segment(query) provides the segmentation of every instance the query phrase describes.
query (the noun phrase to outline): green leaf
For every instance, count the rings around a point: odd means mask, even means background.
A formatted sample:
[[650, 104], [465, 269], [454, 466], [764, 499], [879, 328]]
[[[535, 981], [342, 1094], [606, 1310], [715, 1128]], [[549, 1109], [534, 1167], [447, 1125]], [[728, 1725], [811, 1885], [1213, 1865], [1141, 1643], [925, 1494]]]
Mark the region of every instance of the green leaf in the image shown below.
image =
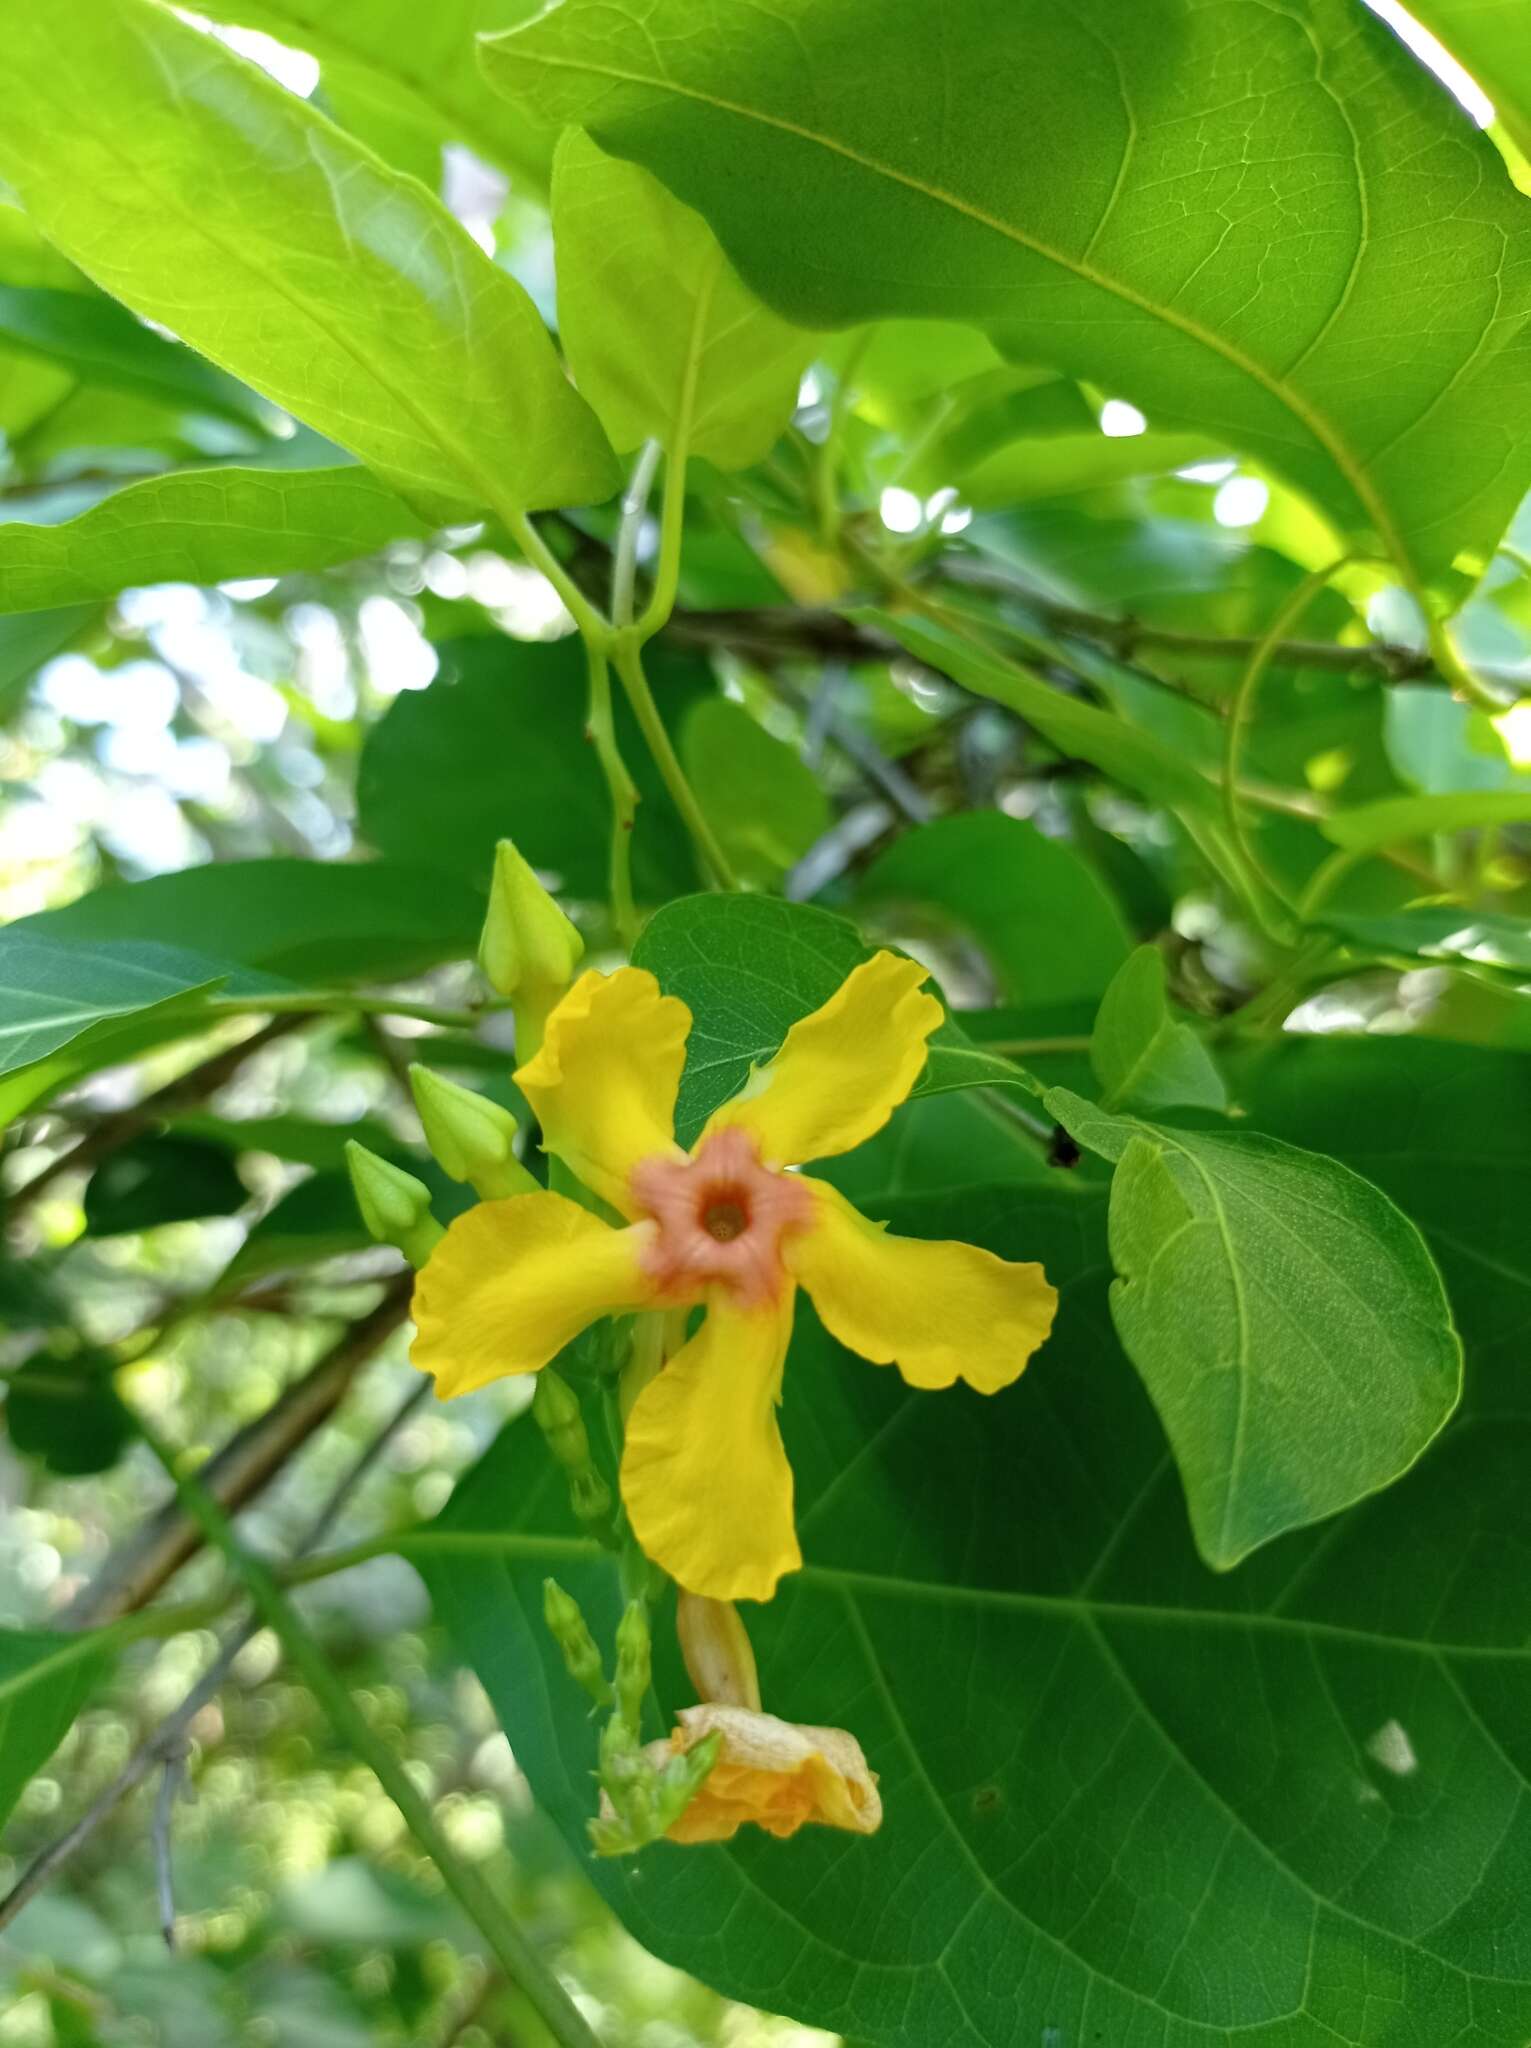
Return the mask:
[[1085, 862], [1068, 845], [1044, 836], [1033, 824], [995, 812], [980, 812], [936, 821], [909, 831], [873, 863], [861, 882], [862, 901], [932, 910], [979, 942], [997, 974], [1003, 998], [1034, 1006], [1097, 1000], [1129, 954], [1131, 940], [1119, 908]]
[[[0, 715], [10, 715], [39, 668], [46, 662], [65, 650], [84, 630], [95, 615], [94, 606], [80, 605], [51, 610], [38, 611], [11, 618], [0, 618]], [[4, 529], [0, 527], [0, 559], [4, 551]]]
[[167, 1223], [228, 1214], [244, 1205], [249, 1195], [224, 1147], [184, 1135], [148, 1135], [112, 1153], [93, 1171], [83, 1199], [87, 1231], [96, 1238], [156, 1228]]
[[1518, 341], [1531, 301], [1531, 218], [1492, 146], [1356, 0], [1315, 0], [1258, 15], [1256, 47], [1247, 10], [1167, 0], [931, 8], [920, 0], [804, 0], [731, 18], [725, 35], [696, 0], [566, 0], [525, 28], [484, 44], [490, 79], [534, 119], [586, 126], [603, 148], [640, 161], [706, 215], [747, 282], [788, 318], [823, 327], [897, 314], [983, 320], [1022, 362], [1055, 366], [1136, 401], [1156, 428], [1202, 430], [1237, 444], [1314, 496], [1348, 535], [1389, 552], [1413, 581], [1443, 577], [1463, 549], [1487, 557], [1525, 488], [1531, 463], [1531, 374]]
[[315, 863], [289, 857], [215, 864], [98, 889], [59, 909], [36, 914], [10, 927], [15, 934], [61, 944], [154, 940], [170, 933], [193, 949], [238, 965], [320, 987], [339, 981], [400, 979], [446, 960], [473, 956], [485, 909], [488, 865], [479, 889], [429, 868], [389, 860]]
[[1410, 14], [1434, 33], [1491, 98], [1498, 120], [1523, 155], [1531, 156], [1531, 44], [1527, 38], [1525, 17], [1516, 0], [1411, 0]]
[[1121, 1341], [1146, 1384], [1176, 1455], [1199, 1551], [1208, 1564], [1225, 1571], [1276, 1536], [1333, 1514], [1393, 1482], [1413, 1465], [1450, 1416], [1461, 1390], [1462, 1349], [1437, 1272], [1417, 1228], [1380, 1191], [1334, 1160], [1252, 1134], [1180, 1130], [1106, 1113], [1065, 1089], [1052, 1089], [1044, 1105], [1080, 1143], [1117, 1163], [1111, 1191], [1112, 1315]]
[[1146, 1110], [1182, 1106], [1221, 1110], [1227, 1107], [1227, 1090], [1211, 1056], [1188, 1022], [1175, 1020], [1168, 1002], [1163, 958], [1155, 946], [1137, 948], [1116, 974], [1101, 1003], [1091, 1043], [1091, 1061], [1108, 1110], [1124, 1104]]
[[1436, 834], [1498, 825], [1531, 823], [1531, 790], [1473, 790], [1441, 794], [1391, 798], [1334, 813], [1321, 820], [1322, 833], [1335, 844], [1358, 853]]
[[88, 1351], [63, 1361], [45, 1354], [26, 1362], [9, 1380], [3, 1411], [5, 1428], [13, 1447], [60, 1477], [89, 1476], [112, 1468], [136, 1434], [133, 1418], [115, 1390], [112, 1377], [116, 1362], [110, 1354]]
[[271, 414], [252, 393], [184, 347], [153, 332], [112, 299], [81, 291], [0, 284], [0, 340], [11, 348], [36, 355], [90, 383], [119, 389], [266, 431]]
[[261, 72], [149, 0], [77, 0], [66, 15], [13, 2], [3, 10], [7, 62], [0, 76], [0, 168], [47, 237], [124, 304], [153, 319], [346, 448], [417, 506], [508, 510], [600, 500], [616, 488], [617, 471], [596, 421], [569, 385], [530, 299], [417, 183], [391, 169]]
[[367, 1248], [373, 1241], [361, 1222], [348, 1173], [343, 1170], [317, 1172], [290, 1188], [256, 1224], [217, 1281], [215, 1293], [226, 1296], [279, 1273], [302, 1268]]
[[112, 1021], [167, 1004], [190, 1009], [190, 999], [211, 992], [225, 980], [228, 970], [215, 962], [164, 945], [135, 942], [86, 943], [84, 933], [66, 937], [39, 928], [42, 919], [24, 921], [0, 933], [0, 1076], [34, 1064]]
[[388, 1126], [372, 1116], [345, 1122], [319, 1122], [297, 1114], [235, 1119], [194, 1111], [177, 1116], [172, 1127], [175, 1133], [191, 1138], [209, 1140], [232, 1153], [260, 1152], [313, 1168], [340, 1171], [345, 1167], [345, 1146], [353, 1140], [384, 1156], [402, 1153], [398, 1141]]
[[547, 183], [548, 145], [489, 88], [478, 63], [475, 36], [514, 26], [536, 11], [536, 0], [435, 0], [424, 10], [413, 0], [217, 0], [199, 11], [214, 18], [261, 30], [312, 53], [322, 61], [325, 94], [344, 103], [363, 93], [388, 118], [417, 126], [440, 140], [465, 141], [478, 155], [535, 184]]
[[23, 1787], [56, 1748], [106, 1669], [108, 1652], [92, 1634], [65, 1635], [0, 1629], [0, 1826], [9, 1815]]
[[742, 284], [705, 221], [639, 166], [607, 156], [582, 131], [563, 137], [553, 159], [552, 216], [557, 256], [559, 331], [577, 381], [619, 451], [630, 451], [650, 439], [732, 470], [748, 466], [766, 454], [794, 411], [802, 370], [814, 352], [816, 338], [778, 319]]
[[720, 696], [698, 698], [686, 714], [680, 737], [680, 755], [702, 808], [741, 879], [769, 888], [830, 828], [831, 808], [819, 781], [794, 750], [768, 732], [744, 708]]
[[229, 467], [143, 479], [113, 493], [83, 513], [60, 524], [0, 523], [0, 612], [26, 612], [113, 596], [125, 588], [175, 581], [202, 585], [325, 568], [366, 555], [401, 537], [423, 537], [431, 530], [399, 497], [358, 466], [288, 471]]
[[1476, 913], [1460, 907], [1427, 906], [1387, 916], [1364, 916], [1326, 912], [1320, 921], [1357, 945], [1380, 954], [1395, 954], [1468, 966], [1501, 968], [1520, 975], [1531, 973], [1531, 924], [1525, 919], [1490, 912]]
[[742, 1088], [752, 1064], [766, 1061], [777, 1051], [791, 1025], [826, 1002], [869, 953], [855, 927], [827, 912], [762, 896], [709, 895], [688, 897], [663, 907], [644, 929], [632, 954], [633, 964], [654, 974], [664, 991], [685, 1001], [694, 1016], [675, 1119], [678, 1138], [689, 1146], [713, 1110]]
[[[1331, 1525], [1274, 1544], [1231, 1577], [1199, 1564], [1148, 1401], [1119, 1351], [1106, 1310], [1102, 1200], [1054, 1181], [1042, 1189], [979, 1188], [879, 1209], [899, 1231], [966, 1238], [1010, 1258], [1041, 1258], [1063, 1294], [1057, 1331], [1015, 1387], [995, 1397], [917, 1393], [836, 1347], [801, 1310], [781, 1411], [806, 1562], [766, 1607], [745, 1607], [768, 1710], [794, 1721], [851, 1728], [880, 1776], [886, 1823], [867, 1841], [812, 1829], [784, 1844], [745, 1829], [729, 1844], [589, 1863], [591, 1877], [644, 1946], [726, 1992], [878, 2048], [1114, 2048], [1140, 2042], [1159, 2048], [1436, 2048], [1447, 2042], [1509, 2048], [1531, 2030], [1531, 1933], [1517, 1876], [1531, 1840], [1523, 1783], [1531, 1705], [1531, 1582], [1504, 1562], [1531, 1547], [1526, 1465], [1531, 1389], [1514, 1346], [1420, 1471]], [[439, 1619], [487, 1688], [533, 1790], [582, 1856], [596, 1737], [541, 1620], [541, 1579], [556, 1574], [607, 1643], [619, 1609], [614, 1572], [579, 1537], [536, 1431], [513, 1424], [437, 1522], [401, 1545], [427, 1579]], [[650, 1734], [690, 1697], [661, 1607]]]
[[[358, 776], [358, 823], [363, 836], [385, 856], [486, 883], [497, 839], [510, 835], [531, 863], [558, 876], [567, 892], [576, 897], [605, 898], [611, 802], [593, 750], [583, 739], [587, 705], [585, 665], [576, 640], [537, 645], [489, 637], [441, 645], [442, 671], [428, 690], [401, 694], [365, 740]], [[624, 702], [614, 707], [618, 738], [642, 796], [633, 837], [633, 874], [639, 898], [655, 901], [696, 886], [696, 868], [689, 842]], [[703, 663], [656, 650], [647, 661], [656, 696], [669, 723], [713, 684]]]
[[1164, 743], [1121, 718], [1050, 685], [1028, 666], [1003, 659], [945, 627], [876, 608], [859, 608], [849, 615], [883, 632], [932, 669], [1019, 714], [1066, 757], [1084, 760], [1114, 779], [1169, 808], [1211, 821], [1219, 811], [1215, 787]]

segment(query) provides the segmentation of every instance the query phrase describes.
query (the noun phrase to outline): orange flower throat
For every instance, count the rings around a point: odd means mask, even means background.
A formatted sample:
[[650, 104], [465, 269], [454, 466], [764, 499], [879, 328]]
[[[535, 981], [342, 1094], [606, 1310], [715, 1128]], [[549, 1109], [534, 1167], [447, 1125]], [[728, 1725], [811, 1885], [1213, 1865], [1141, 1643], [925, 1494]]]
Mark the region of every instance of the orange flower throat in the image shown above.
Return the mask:
[[753, 1140], [740, 1128], [726, 1128], [703, 1141], [692, 1158], [655, 1157], [640, 1161], [631, 1174], [633, 1196], [658, 1229], [641, 1256], [642, 1265], [662, 1295], [678, 1302], [699, 1300], [709, 1285], [722, 1284], [741, 1308], [762, 1308], [779, 1302], [789, 1281], [780, 1252], [784, 1236], [810, 1228], [815, 1220], [812, 1193], [798, 1178], [763, 1166]]

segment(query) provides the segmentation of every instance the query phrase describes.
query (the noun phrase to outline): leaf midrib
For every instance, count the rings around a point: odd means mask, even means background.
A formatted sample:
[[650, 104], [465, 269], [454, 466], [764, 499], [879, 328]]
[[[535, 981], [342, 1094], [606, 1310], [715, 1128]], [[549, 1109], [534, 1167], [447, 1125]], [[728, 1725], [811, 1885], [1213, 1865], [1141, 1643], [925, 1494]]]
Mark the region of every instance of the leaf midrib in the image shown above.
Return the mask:
[[[1203, 1627], [1245, 1629], [1308, 1641], [1314, 1639], [1432, 1658], [1531, 1665], [1531, 1640], [1516, 1646], [1432, 1641], [1264, 1610], [1171, 1607], [1079, 1595], [1030, 1593], [1015, 1589], [965, 1586], [939, 1580], [927, 1581], [833, 1566], [807, 1564], [788, 1582], [811, 1589], [971, 1606], [1073, 1619], [1088, 1627], [1103, 1621], [1181, 1629]], [[427, 1528], [401, 1532], [376, 1546], [411, 1560], [417, 1555], [499, 1555], [531, 1562], [594, 1563], [604, 1554], [593, 1539], [527, 1533]]]
[[1160, 305], [1082, 259], [1069, 256], [944, 188], [930, 183], [795, 121], [664, 78], [649, 77], [614, 66], [562, 58], [540, 51], [516, 51], [520, 62], [670, 94], [805, 141], [950, 210], [1178, 331], [1241, 371], [1287, 409], [1325, 450], [1367, 511], [1395, 562], [1412, 577], [1415, 568], [1402, 537], [1359, 460], [1325, 417], [1283, 379], [1232, 343], [1174, 309]]

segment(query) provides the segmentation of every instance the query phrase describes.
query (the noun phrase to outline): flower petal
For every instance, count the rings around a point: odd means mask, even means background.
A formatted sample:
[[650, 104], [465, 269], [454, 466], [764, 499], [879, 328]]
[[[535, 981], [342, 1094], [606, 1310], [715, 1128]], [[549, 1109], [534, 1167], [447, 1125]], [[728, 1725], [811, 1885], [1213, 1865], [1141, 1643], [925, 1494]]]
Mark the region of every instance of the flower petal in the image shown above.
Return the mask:
[[687, 1590], [715, 1599], [770, 1599], [780, 1576], [802, 1564], [793, 1523], [793, 1482], [774, 1414], [792, 1322], [794, 1290], [789, 1287], [776, 1307], [741, 1311], [715, 1289], [701, 1327], [641, 1393], [629, 1416], [620, 1485], [633, 1531], [645, 1552]]
[[765, 1065], [753, 1071], [742, 1091], [713, 1114], [702, 1137], [736, 1124], [750, 1133], [768, 1165], [794, 1164], [847, 1152], [880, 1130], [917, 1081], [927, 1057], [926, 1040], [942, 1021], [942, 1005], [919, 988], [929, 972], [916, 962], [884, 950], [855, 969], [828, 1003], [791, 1027], [778, 1053]]
[[684, 1753], [715, 1732], [720, 1738], [719, 1757], [708, 1777], [668, 1835], [680, 1844], [730, 1840], [742, 1823], [754, 1823], [778, 1838], [790, 1836], [805, 1824], [828, 1825], [864, 1835], [878, 1831], [883, 1815], [876, 1780], [855, 1737], [843, 1730], [786, 1723], [773, 1716], [735, 1706], [708, 1703], [680, 1710], [669, 1743], [650, 1745], [651, 1760], [661, 1764], [669, 1753]]
[[809, 1293], [824, 1325], [839, 1341], [875, 1363], [894, 1363], [910, 1386], [945, 1388], [960, 1378], [981, 1392], [992, 1393], [1013, 1381], [1050, 1332], [1058, 1297], [1038, 1264], [1007, 1261], [967, 1243], [896, 1237], [870, 1221], [829, 1184], [808, 1180], [819, 1211], [817, 1224], [784, 1246], [787, 1266]]
[[690, 1012], [680, 1000], [662, 995], [652, 974], [625, 966], [608, 976], [592, 970], [581, 976], [549, 1016], [541, 1050], [514, 1075], [542, 1124], [544, 1150], [557, 1155], [587, 1186], [629, 1219], [640, 1214], [627, 1184], [633, 1166], [646, 1157], [677, 1153], [673, 1133], [675, 1106], [691, 1022]]
[[415, 1365], [435, 1377], [437, 1395], [445, 1399], [480, 1387], [499, 1377], [538, 1370], [587, 1325], [606, 1313], [647, 1303], [654, 1291], [639, 1260], [650, 1228], [615, 1229], [565, 1197], [541, 1192], [480, 1204], [456, 1218], [418, 1276], [412, 1309], [418, 1331], [410, 1354]]

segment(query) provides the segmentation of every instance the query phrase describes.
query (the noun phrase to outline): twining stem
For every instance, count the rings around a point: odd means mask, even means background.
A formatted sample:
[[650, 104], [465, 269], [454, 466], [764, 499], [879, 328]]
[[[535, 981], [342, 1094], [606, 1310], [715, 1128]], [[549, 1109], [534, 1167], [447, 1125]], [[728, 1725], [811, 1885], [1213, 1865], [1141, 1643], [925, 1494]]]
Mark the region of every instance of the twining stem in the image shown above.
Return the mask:
[[529, 516], [523, 512], [506, 510], [501, 513], [507, 528], [527, 558], [550, 582], [581, 632], [603, 646], [610, 637], [609, 623], [579, 589], [542, 537]]
[[1252, 716], [1259, 685], [1277, 650], [1314, 599], [1355, 556], [1348, 551], [1305, 578], [1287, 599], [1251, 652], [1231, 701], [1225, 729], [1222, 798], [1229, 839], [1242, 865], [1279, 903], [1283, 892], [1266, 873], [1245, 825], [1239, 778], [1244, 737]]
[[643, 446], [622, 502], [622, 514], [613, 561], [611, 611], [613, 625], [619, 630], [631, 624], [638, 544], [654, 478], [662, 451], [658, 440], [650, 440]]
[[660, 716], [643, 667], [639, 638], [634, 634], [618, 635], [614, 649], [615, 665], [646, 742], [668, 790], [693, 839], [723, 889], [733, 890], [739, 886], [733, 870], [694, 794]]
[[668, 621], [675, 605], [678, 589], [684, 522], [687, 464], [684, 440], [679, 440], [666, 456], [659, 544], [653, 589], [635, 630], [640, 645], [654, 636]]
[[559, 2048], [599, 2048], [594, 2035], [542, 1959], [488, 1883], [472, 1867], [461, 1862], [442, 1833], [429, 1806], [389, 1745], [374, 1732], [302, 1618], [284, 1595], [270, 1569], [242, 1548], [227, 1517], [200, 1480], [182, 1470], [174, 1453], [139, 1415], [134, 1416], [140, 1436], [169, 1476], [184, 1509], [243, 1582], [258, 1613], [279, 1638], [290, 1661], [309, 1686], [340, 1735], [373, 1772], [458, 1901], [479, 1928], [506, 1973], [537, 2011]]
[[612, 820], [609, 860], [609, 884], [613, 919], [623, 946], [630, 951], [636, 940], [638, 928], [631, 881], [631, 844], [639, 792], [622, 756], [615, 733], [609, 665], [605, 651], [585, 638], [589, 685], [588, 731], [606, 781], [611, 802]]

